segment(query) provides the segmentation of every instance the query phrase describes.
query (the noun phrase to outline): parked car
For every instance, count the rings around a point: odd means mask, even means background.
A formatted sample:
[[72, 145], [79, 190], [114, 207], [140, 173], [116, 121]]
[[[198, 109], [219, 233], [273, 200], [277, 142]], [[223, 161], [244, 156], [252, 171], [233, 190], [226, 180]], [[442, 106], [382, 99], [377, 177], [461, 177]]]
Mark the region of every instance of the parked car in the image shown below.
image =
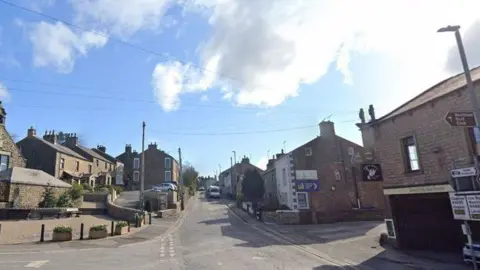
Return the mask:
[[178, 190], [178, 188], [175, 184], [171, 183], [161, 183], [163, 184], [155, 185], [152, 188], [152, 190], [157, 191], [164, 191], [162, 192], [169, 191], [174, 191]]
[[210, 186], [207, 191], [207, 197], [210, 198], [220, 198], [220, 188], [217, 186]]

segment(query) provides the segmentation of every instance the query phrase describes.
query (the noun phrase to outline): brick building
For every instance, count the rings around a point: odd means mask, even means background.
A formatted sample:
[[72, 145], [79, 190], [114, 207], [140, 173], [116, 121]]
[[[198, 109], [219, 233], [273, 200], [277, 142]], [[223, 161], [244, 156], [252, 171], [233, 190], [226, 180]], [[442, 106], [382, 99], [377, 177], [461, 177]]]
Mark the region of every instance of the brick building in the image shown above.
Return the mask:
[[[320, 183], [320, 190], [316, 192], [297, 192], [293, 189], [294, 201], [300, 207], [302, 201], [302, 208], [307, 208], [301, 216], [302, 223], [316, 223], [357, 220], [381, 219], [384, 207], [384, 201], [381, 182], [362, 182], [361, 173], [353, 158], [352, 153], [363, 154], [363, 147], [339, 136], [335, 132], [334, 123], [330, 121], [322, 121], [319, 125], [321, 134], [312, 140], [288, 153], [292, 162], [293, 170], [288, 177], [294, 181], [304, 171], [316, 176]], [[277, 170], [277, 178], [281, 176]]]
[[[156, 143], [151, 143], [144, 152], [145, 156], [145, 171], [144, 188], [149, 189], [154, 185], [170, 181], [179, 182], [180, 176], [180, 168], [178, 162], [170, 155], [159, 149], [158, 148]], [[132, 151], [131, 145], [127, 145], [125, 148], [125, 152], [116, 157], [124, 164], [124, 170], [127, 183], [127, 189], [136, 190], [140, 188], [141, 159], [141, 155], [135, 151]]]
[[81, 155], [70, 149], [58, 143], [58, 138], [54, 131], [46, 131], [44, 137], [40, 138], [36, 136], [36, 130], [32, 126], [27, 132], [27, 136], [18, 142], [17, 144], [26, 160], [26, 167], [28, 168], [41, 170], [57, 178], [65, 181], [69, 183], [76, 182], [84, 182], [94, 186], [94, 180], [89, 177], [83, 177], [86, 175], [91, 174], [92, 163]]
[[[452, 191], [450, 170], [454, 167], [473, 167], [474, 147], [471, 128], [451, 127], [444, 119], [449, 111], [467, 111], [472, 109], [470, 95], [466, 91], [464, 75], [459, 74], [437, 84], [379, 119], [375, 118], [372, 106], [370, 110], [371, 118], [368, 123], [363, 119], [359, 126], [362, 132], [363, 142], [366, 150], [373, 154], [370, 162], [380, 164], [384, 175], [383, 188], [387, 208], [386, 221], [391, 241], [398, 247], [403, 248], [444, 250], [449, 249], [459, 251], [464, 243], [460, 223], [453, 219], [448, 192]], [[480, 75], [480, 68], [472, 69], [472, 75], [478, 95]], [[473, 183], [470, 181], [463, 181], [463, 185]], [[479, 230], [473, 226], [472, 230]], [[478, 236], [480, 232], [473, 232]]]

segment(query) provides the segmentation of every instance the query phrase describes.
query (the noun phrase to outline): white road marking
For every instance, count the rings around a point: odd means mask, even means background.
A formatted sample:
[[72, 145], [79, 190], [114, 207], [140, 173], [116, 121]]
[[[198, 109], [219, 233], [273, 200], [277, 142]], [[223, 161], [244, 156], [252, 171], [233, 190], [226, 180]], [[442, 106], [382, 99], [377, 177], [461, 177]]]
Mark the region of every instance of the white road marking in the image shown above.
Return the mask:
[[33, 261], [24, 266], [25, 267], [34, 268], [38, 268], [42, 267], [45, 264], [49, 262], [49, 260], [42, 260], [38, 261]]
[[255, 260], [260, 260], [265, 259], [263, 257], [253, 256], [252, 259]]

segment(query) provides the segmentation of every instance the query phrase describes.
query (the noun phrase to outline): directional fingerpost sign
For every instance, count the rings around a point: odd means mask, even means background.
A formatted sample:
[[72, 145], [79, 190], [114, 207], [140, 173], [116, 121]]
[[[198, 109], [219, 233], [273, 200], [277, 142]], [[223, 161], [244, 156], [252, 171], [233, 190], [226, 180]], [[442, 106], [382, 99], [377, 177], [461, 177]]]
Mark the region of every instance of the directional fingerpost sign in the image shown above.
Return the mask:
[[320, 184], [319, 180], [296, 180], [295, 183], [295, 187], [298, 192], [315, 192], [320, 190]]
[[451, 125], [449, 126], [464, 127], [475, 127], [477, 124], [475, 117], [475, 115], [473, 111], [459, 111], [455, 112], [450, 112], [445, 116], [445, 120]]

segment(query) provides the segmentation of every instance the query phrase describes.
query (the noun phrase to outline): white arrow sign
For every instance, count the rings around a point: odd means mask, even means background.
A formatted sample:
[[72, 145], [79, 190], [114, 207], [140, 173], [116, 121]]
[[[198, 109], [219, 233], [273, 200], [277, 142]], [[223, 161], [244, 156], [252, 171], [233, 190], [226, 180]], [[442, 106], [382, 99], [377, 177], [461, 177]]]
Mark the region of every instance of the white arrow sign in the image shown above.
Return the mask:
[[453, 178], [466, 177], [473, 176], [477, 175], [477, 169], [473, 167], [469, 167], [465, 168], [455, 169], [451, 170], [451, 175]]

